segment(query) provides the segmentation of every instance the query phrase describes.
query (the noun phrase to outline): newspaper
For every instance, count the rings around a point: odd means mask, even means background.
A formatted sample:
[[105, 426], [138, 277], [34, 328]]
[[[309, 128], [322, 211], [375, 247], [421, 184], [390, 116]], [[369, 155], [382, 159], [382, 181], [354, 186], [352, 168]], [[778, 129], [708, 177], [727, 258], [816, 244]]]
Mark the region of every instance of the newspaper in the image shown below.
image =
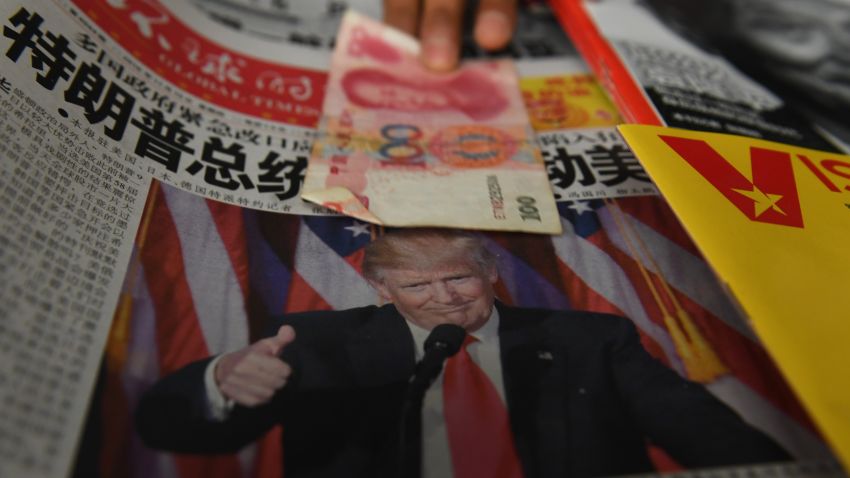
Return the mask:
[[648, 195], [657, 194], [656, 189], [639, 163], [613, 126], [622, 122], [620, 115], [607, 98], [592, 76], [580, 68], [576, 68], [568, 75], [529, 77], [522, 82], [526, 103], [544, 158], [556, 201]]
[[[196, 359], [233, 350], [259, 339], [278, 314], [346, 308], [382, 303], [379, 295], [362, 276], [362, 248], [383, 230], [348, 218], [321, 216], [327, 213], [277, 195], [297, 194], [298, 158], [319, 111], [311, 108], [324, 78], [315, 49], [243, 37], [210, 22], [187, 4], [146, 1], [0, 2], [4, 29], [0, 75], [0, 308], [3, 410], [0, 414], [0, 476], [47, 477], [74, 476], [281, 476], [280, 429], [235, 454], [210, 457], [156, 451], [142, 443], [132, 417], [141, 396], [159, 379]], [[552, 238], [499, 234], [478, 234], [499, 257], [499, 279], [494, 285], [500, 301], [514, 306], [601, 311], [630, 317], [648, 351], [681, 376], [697, 381], [800, 462], [829, 460], [830, 454], [807, 416], [661, 200], [656, 197], [617, 198], [616, 184], [599, 200], [562, 196], [558, 211], [566, 233]], [[278, 101], [233, 101], [259, 92], [220, 87], [239, 70], [245, 52], [287, 74], [264, 92]], [[519, 61], [520, 71], [529, 78], [578, 78], [587, 73], [576, 58], [536, 58]], [[155, 122], [170, 142], [147, 144], [166, 148], [135, 151]], [[673, 470], [680, 467], [660, 449], [649, 451], [654, 469]], [[552, 121], [565, 136], [572, 126], [566, 117]], [[542, 39], [534, 48], [515, 48], [513, 54], [545, 50]], [[169, 170], [175, 148], [180, 152], [176, 174]], [[13, 59], [15, 39], [23, 36], [22, 51]], [[798, 473], [780, 464], [772, 473]], [[264, 161], [273, 174], [260, 178]], [[610, 178], [590, 165], [600, 180]], [[524, 91], [545, 91], [529, 83]], [[258, 191], [262, 183], [276, 190]], [[238, 167], [244, 151], [245, 171]]]
[[[328, 213], [297, 198], [306, 167], [313, 127], [318, 117], [325, 75], [322, 71], [286, 64], [281, 58], [248, 56], [232, 48], [223, 47], [196, 33], [157, 2], [111, 2], [79, 1], [75, 6], [87, 15], [77, 15], [73, 24], [61, 19], [41, 22], [40, 29], [69, 39], [64, 85], [66, 100], [76, 108], [85, 107], [88, 123], [105, 125], [104, 134], [138, 162], [145, 172], [158, 180], [221, 202], [271, 211], [304, 214]], [[117, 42], [107, 41], [103, 32], [116, 29], [126, 32]]]
[[[668, 10], [676, 10], [675, 2], [627, 0], [559, 0], [552, 3], [561, 20], [627, 120], [636, 123], [665, 125], [682, 128], [742, 135], [824, 150], [836, 149], [813, 125], [787, 104], [783, 98], [743, 73], [717, 52], [710, 42], [699, 41], [680, 21], [667, 15]], [[687, 11], [686, 16], [701, 15], [709, 22], [722, 8], [706, 7]]]
[[[282, 68], [254, 72], [254, 91], [265, 88], [266, 97], [251, 96], [236, 110], [231, 102], [240, 98], [238, 91], [221, 86], [243, 80], [238, 60], [204, 50], [205, 43], [182, 32], [163, 32], [159, 6], [143, 2], [78, 2], [0, 2], [3, 27], [0, 88], [2, 151], [0, 174], [2, 234], [0, 296], [3, 328], [2, 375], [4, 408], [0, 428], [1, 476], [62, 476], [69, 474], [113, 316], [122, 306], [120, 295], [152, 177], [200, 195], [240, 206], [310, 214], [327, 213], [296, 199], [310, 147], [309, 126], [318, 114], [309, 108], [315, 81], [323, 81], [324, 73]], [[128, 33], [123, 47], [107, 38], [94, 22], [98, 18]], [[286, 115], [292, 124], [268, 121], [258, 108], [268, 104], [270, 119]], [[209, 88], [212, 96], [206, 101], [189, 94], [205, 95], [197, 88]], [[134, 60], [129, 51], [150, 53]]]
[[[95, 109], [94, 89], [105, 85], [77, 80], [75, 89], [68, 85], [76, 63], [68, 42], [73, 37], [70, 19], [45, 3], [31, 2], [25, 7], [3, 3], [1, 15], [4, 21], [0, 91], [0, 242], [0, 316], [2, 348], [0, 355], [0, 388], [4, 405], [0, 417], [0, 473], [4, 476], [62, 476], [74, 457], [75, 445], [85, 416], [89, 396], [125, 274], [150, 181], [134, 161], [125, 159], [124, 147], [109, 138], [120, 133], [121, 110]], [[41, 28], [54, 24], [54, 34], [49, 35]], [[106, 126], [96, 124], [106, 119]]]
[[[519, 11], [515, 36], [507, 48], [496, 55], [514, 59], [521, 78], [520, 84], [548, 171], [556, 201], [569, 201], [578, 199], [609, 198], [658, 194], [613, 127], [622, 122], [619, 113], [599, 87], [546, 5], [538, 2], [528, 2]], [[287, 51], [287, 61], [296, 65], [315, 68], [327, 68], [339, 21], [346, 5], [377, 18], [376, 6], [367, 2], [311, 2], [311, 6], [257, 2], [202, 1], [197, 5], [210, 15], [208, 22], [186, 7], [180, 8], [180, 18], [204, 32], [215, 28], [209, 21], [216, 21], [235, 28], [253, 41], [273, 39]], [[488, 58], [494, 55], [477, 48], [470, 33], [463, 38], [462, 54], [464, 58]], [[227, 36], [228, 44], [239, 43], [237, 39]]]

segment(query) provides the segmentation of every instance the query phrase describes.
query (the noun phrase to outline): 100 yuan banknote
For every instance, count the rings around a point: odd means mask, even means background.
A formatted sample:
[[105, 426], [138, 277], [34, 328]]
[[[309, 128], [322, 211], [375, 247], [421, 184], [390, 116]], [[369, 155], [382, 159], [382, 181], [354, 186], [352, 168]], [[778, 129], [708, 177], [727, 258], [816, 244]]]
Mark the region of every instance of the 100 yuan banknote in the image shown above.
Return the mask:
[[319, 138], [314, 145], [301, 198], [369, 222], [390, 226], [437, 226], [553, 233], [561, 232], [560, 222], [546, 172], [521, 96], [516, 72], [511, 61], [483, 61], [465, 63], [458, 71], [442, 75], [425, 70], [418, 60], [419, 45], [415, 39], [361, 15], [349, 11], [345, 16], [338, 36], [326, 92]]

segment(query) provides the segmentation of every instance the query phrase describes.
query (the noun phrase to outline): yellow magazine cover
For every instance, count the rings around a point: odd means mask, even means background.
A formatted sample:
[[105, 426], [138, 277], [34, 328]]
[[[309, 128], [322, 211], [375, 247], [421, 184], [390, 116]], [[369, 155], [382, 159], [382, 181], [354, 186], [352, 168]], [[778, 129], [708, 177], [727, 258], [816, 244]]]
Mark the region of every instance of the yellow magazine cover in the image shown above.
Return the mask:
[[850, 334], [850, 157], [750, 138], [643, 125], [623, 125], [619, 129], [704, 255], [733, 295], [846, 466], [850, 463], [850, 376], [847, 372], [847, 350]]

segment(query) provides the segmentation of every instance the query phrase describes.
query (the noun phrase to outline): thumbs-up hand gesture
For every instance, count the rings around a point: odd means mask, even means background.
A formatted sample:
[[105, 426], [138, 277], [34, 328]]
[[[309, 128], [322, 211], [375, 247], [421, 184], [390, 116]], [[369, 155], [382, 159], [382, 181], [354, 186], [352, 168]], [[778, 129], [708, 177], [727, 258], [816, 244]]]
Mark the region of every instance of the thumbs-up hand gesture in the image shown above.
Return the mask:
[[218, 363], [214, 372], [216, 383], [223, 395], [241, 405], [255, 407], [269, 402], [274, 394], [285, 385], [292, 371], [290, 366], [278, 357], [281, 351], [295, 339], [295, 331], [291, 326], [285, 325], [280, 328], [275, 336], [260, 340], [240, 350], [224, 355]]

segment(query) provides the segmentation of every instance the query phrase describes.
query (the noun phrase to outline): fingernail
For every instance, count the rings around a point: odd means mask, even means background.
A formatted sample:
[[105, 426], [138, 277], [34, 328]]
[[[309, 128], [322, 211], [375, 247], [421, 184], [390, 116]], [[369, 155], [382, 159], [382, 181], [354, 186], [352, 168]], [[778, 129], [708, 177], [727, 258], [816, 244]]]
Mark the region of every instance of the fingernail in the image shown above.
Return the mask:
[[480, 13], [476, 20], [475, 30], [474, 34], [477, 42], [486, 47], [499, 45], [503, 43], [510, 32], [511, 26], [508, 16], [504, 12], [497, 10], [487, 10]]
[[457, 58], [457, 46], [452, 42], [450, 38], [444, 35], [433, 34], [423, 39], [423, 48], [422, 53], [423, 57], [423, 61], [427, 67], [436, 70], [449, 70], [454, 68]]

